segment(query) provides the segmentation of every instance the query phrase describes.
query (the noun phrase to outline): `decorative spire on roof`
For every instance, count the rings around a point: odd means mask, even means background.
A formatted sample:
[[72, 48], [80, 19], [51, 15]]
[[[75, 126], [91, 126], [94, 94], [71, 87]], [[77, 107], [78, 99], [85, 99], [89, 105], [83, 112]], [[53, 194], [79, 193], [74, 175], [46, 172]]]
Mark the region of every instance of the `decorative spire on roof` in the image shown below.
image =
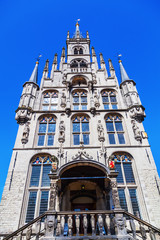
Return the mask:
[[109, 64], [110, 76], [113, 77], [115, 76], [115, 70], [112, 63], [111, 59], [108, 59]]
[[39, 61], [36, 61], [36, 64], [33, 71], [29, 80], [29, 82], [32, 82], [37, 83], [38, 75], [38, 67]]
[[103, 59], [103, 55], [104, 54], [100, 53], [100, 62], [101, 64], [105, 64], [104, 57]]
[[94, 47], [92, 45], [91, 51], [92, 49], [92, 57], [96, 57], [96, 55]]
[[51, 64], [57, 64], [57, 52], [54, 56], [53, 63]]
[[119, 62], [120, 68], [121, 80], [122, 82], [127, 80], [131, 80], [130, 79], [125, 69], [124, 68], [123, 63], [122, 65], [122, 60], [120, 59], [121, 55], [118, 55]]
[[80, 32], [79, 27], [79, 23], [80, 19], [77, 19], [76, 28], [76, 30], [74, 34], [73, 38], [82, 38], [82, 34]]
[[44, 69], [43, 71], [48, 72], [49, 66], [49, 60], [47, 58]]

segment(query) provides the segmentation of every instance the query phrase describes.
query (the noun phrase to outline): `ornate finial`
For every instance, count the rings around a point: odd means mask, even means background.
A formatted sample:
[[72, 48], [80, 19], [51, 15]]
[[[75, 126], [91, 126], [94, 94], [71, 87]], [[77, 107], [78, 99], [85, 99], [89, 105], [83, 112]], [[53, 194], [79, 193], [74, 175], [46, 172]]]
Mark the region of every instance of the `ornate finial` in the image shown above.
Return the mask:
[[77, 19], [76, 22], [76, 26], [79, 26], [79, 23], [80, 19]]
[[39, 64], [40, 58], [42, 57], [41, 53], [38, 57], [37, 59], [36, 57], [37, 62], [36, 60], [36, 64]]
[[121, 59], [122, 55], [122, 54], [118, 54], [118, 57], [119, 63], [123, 61]]

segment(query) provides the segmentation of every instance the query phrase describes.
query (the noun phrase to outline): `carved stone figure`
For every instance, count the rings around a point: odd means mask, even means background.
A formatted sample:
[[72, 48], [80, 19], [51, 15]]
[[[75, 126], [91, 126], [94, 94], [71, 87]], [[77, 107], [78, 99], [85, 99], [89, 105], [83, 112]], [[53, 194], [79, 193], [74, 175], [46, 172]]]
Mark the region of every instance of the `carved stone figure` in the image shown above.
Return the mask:
[[97, 127], [98, 135], [98, 139], [100, 142], [104, 142], [105, 138], [104, 137], [104, 129], [102, 123], [101, 125], [101, 120], [99, 120], [98, 123]]
[[118, 194], [117, 185], [116, 178], [112, 178], [111, 181], [110, 185], [112, 189], [112, 195], [114, 207], [116, 210], [116, 208], [120, 208], [119, 195]]
[[64, 92], [62, 92], [61, 101], [61, 107], [63, 107], [63, 109], [66, 105], [66, 97]]
[[65, 128], [64, 121], [60, 121], [59, 128], [59, 142], [64, 142], [65, 140]]
[[126, 221], [124, 217], [122, 216], [116, 216], [114, 220], [115, 224], [115, 225], [117, 228], [117, 234], [120, 235], [126, 235], [127, 234], [125, 226], [126, 225]]
[[137, 125], [135, 120], [132, 120], [131, 123], [132, 123], [132, 127], [134, 134], [134, 136], [136, 140], [141, 142], [142, 140], [141, 131], [140, 131], [138, 126]]
[[54, 182], [52, 184], [51, 182], [50, 192], [50, 196], [49, 209], [51, 210], [55, 210], [56, 201], [57, 191], [57, 184], [58, 183]]
[[29, 134], [30, 130], [29, 123], [28, 121], [25, 125], [23, 132], [22, 139], [21, 138], [22, 144], [26, 144], [28, 141]]
[[52, 237], [54, 235], [55, 221], [55, 215], [48, 215], [45, 222], [45, 237]]
[[99, 101], [99, 97], [97, 93], [94, 95], [94, 99], [95, 107], [99, 107], [100, 105]]
[[27, 229], [26, 236], [26, 240], [30, 240], [31, 239], [32, 231], [32, 226], [31, 226]]

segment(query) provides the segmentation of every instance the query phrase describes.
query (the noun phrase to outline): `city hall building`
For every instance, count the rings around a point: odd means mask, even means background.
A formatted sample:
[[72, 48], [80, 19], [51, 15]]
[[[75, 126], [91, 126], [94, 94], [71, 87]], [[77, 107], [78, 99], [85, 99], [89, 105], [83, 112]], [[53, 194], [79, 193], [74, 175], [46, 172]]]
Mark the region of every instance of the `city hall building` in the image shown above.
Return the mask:
[[120, 58], [119, 62], [121, 78], [119, 84], [114, 67], [110, 58], [107, 67], [101, 52], [100, 55], [100, 68], [94, 47], [90, 47], [90, 39], [87, 31], [85, 38], [80, 32], [79, 25], [77, 21], [75, 34], [72, 38], [67, 33], [66, 48], [62, 49], [59, 67], [56, 53], [51, 67], [47, 59], [39, 86], [37, 82], [39, 60], [36, 64], [29, 80], [24, 83], [19, 105], [16, 111], [16, 120], [19, 126], [0, 207], [0, 235], [1, 239], [100, 239], [149, 239], [153, 240], [160, 239], [160, 181], [150, 147], [147, 134], [144, 129], [143, 124], [145, 117], [145, 111], [136, 88], [136, 83], [128, 75]]

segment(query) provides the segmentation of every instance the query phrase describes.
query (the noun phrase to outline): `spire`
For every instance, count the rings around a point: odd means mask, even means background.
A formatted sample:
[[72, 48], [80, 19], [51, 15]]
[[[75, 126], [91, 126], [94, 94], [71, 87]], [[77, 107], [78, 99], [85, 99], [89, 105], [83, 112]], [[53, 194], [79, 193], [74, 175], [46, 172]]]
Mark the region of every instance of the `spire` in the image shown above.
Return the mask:
[[121, 79], [122, 82], [126, 80], [130, 80], [130, 79], [125, 69], [124, 68], [124, 67], [121, 60], [119, 60], [120, 69]]
[[62, 51], [61, 58], [65, 57], [65, 48], [63, 46]]
[[55, 70], [56, 72], [57, 68], [57, 52], [54, 56], [54, 57], [52, 65], [51, 73], [50, 74], [50, 78], [53, 79], [54, 73]]
[[94, 47], [91, 48], [92, 54], [92, 69], [96, 72], [98, 69], [98, 64], [96, 55]]
[[79, 29], [79, 23], [80, 19], [78, 19], [76, 25], [76, 30], [74, 34], [73, 38], [82, 38], [82, 36]]
[[69, 31], [67, 33], [67, 40], [69, 40], [70, 36]]
[[48, 72], [49, 66], [49, 60], [47, 58], [44, 69], [43, 71]]
[[100, 64], [105, 64], [104, 57], [103, 59], [103, 55], [104, 54], [100, 53]]
[[91, 48], [92, 52], [92, 57], [96, 57], [96, 55], [94, 47]]
[[109, 64], [110, 74], [111, 77], [115, 77], [115, 70], [112, 63], [111, 59], [108, 59]]
[[105, 73], [105, 77], [108, 78], [108, 75], [105, 62], [103, 56], [102, 52], [101, 54], [100, 52], [100, 62], [101, 68], [104, 72]]
[[57, 52], [54, 56], [53, 63], [52, 64], [56, 65], [57, 63]]
[[86, 38], [89, 39], [89, 34], [87, 30], [86, 34]]
[[37, 61], [33, 71], [29, 80], [29, 82], [32, 82], [37, 83], [38, 75], [38, 66], [39, 62]]

